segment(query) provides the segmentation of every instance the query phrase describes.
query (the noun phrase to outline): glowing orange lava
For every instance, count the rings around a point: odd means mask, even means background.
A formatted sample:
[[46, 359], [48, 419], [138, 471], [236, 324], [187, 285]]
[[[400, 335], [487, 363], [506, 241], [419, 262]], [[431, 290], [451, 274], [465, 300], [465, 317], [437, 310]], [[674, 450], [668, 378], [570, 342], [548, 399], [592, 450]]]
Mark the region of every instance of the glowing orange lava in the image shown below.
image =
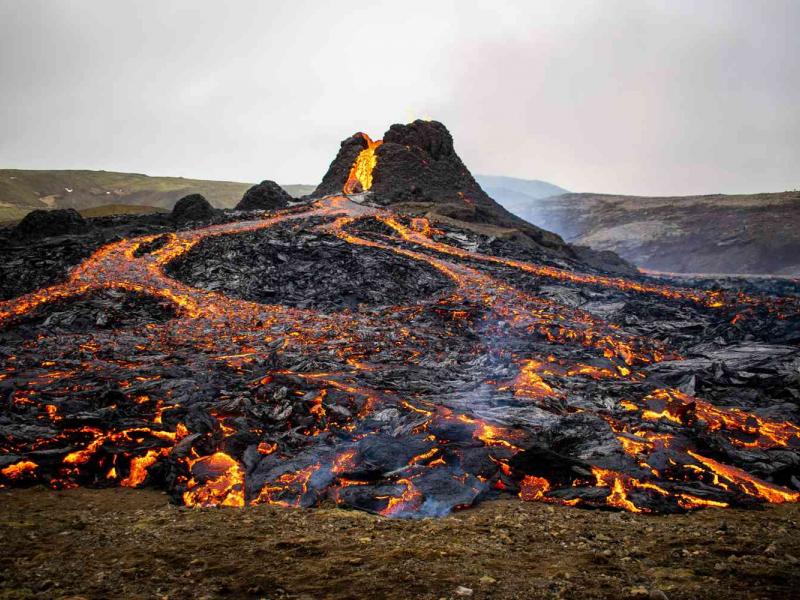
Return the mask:
[[377, 163], [376, 149], [382, 144], [381, 140], [373, 141], [367, 134], [361, 133], [362, 137], [368, 146], [359, 153], [351, 169], [343, 189], [343, 193], [348, 194], [352, 194], [369, 190], [372, 186], [373, 178], [373, 171]]
[[[732, 299], [721, 292], [675, 288], [637, 280], [588, 274], [472, 252], [433, 239], [439, 234], [426, 219], [415, 218], [406, 226], [399, 215], [335, 195], [258, 220], [234, 222], [167, 234], [163, 247], [137, 256], [140, 245], [157, 239], [152, 235], [110, 243], [73, 270], [67, 281], [0, 304], [0, 325], [8, 324], [44, 305], [108, 289], [149, 295], [170, 304], [179, 315], [163, 328], [149, 323], [137, 332], [136, 350], [163, 358], [176, 348], [186, 348], [240, 374], [282, 349], [298, 350], [297, 354], [325, 356], [320, 366], [255, 373], [247, 389], [254, 394], [281, 376], [304, 382], [301, 435], [329, 440], [329, 453], [273, 472], [258, 490], [245, 491], [252, 457], [278, 462], [288, 454], [278, 438], [259, 439], [260, 425], [242, 433], [254, 440], [246, 459], [225, 442], [238, 435], [234, 406], [239, 398], [224, 397], [209, 416], [203, 453], [172, 454], [191, 433], [192, 421], [178, 422], [185, 407], [158, 378], [141, 375], [134, 358], [84, 338], [79, 348], [82, 357], [67, 364], [38, 359], [24, 385], [11, 395], [12, 404], [58, 432], [31, 444], [12, 439], [1, 449], [16, 453], [65, 448], [50, 486], [70, 486], [96, 475], [129, 487], [143, 486], [159, 472], [154, 467], [167, 459], [182, 467], [179, 494], [189, 506], [264, 504], [307, 507], [325, 497], [325, 490], [367, 485], [355, 475], [361, 459], [354, 445], [371, 433], [359, 430], [360, 422], [381, 410], [406, 411], [414, 416], [413, 431], [424, 443], [390, 479], [393, 495], [379, 495], [384, 516], [404, 516], [419, 510], [427, 500], [417, 477], [437, 469], [461, 483], [467, 474], [451, 471], [461, 449], [438, 433], [435, 424], [462, 428], [464, 446], [488, 449], [488, 463], [497, 473], [482, 473], [470, 480], [476, 488], [517, 489], [522, 500], [581, 505], [581, 500], [557, 500], [557, 485], [592, 486], [609, 490], [598, 503], [633, 512], [648, 510], [637, 505], [644, 496], [663, 498], [684, 509], [729, 505], [708, 491], [709, 486], [721, 494], [734, 492], [768, 502], [798, 502], [800, 494], [686, 449], [681, 466], [668, 472], [650, 458], [678, 445], [679, 435], [698, 424], [741, 449], [795, 448], [800, 442], [800, 426], [769, 420], [735, 408], [720, 408], [672, 389], [645, 390], [599, 412], [622, 446], [621, 456], [645, 475], [640, 479], [596, 466], [568, 483], [514, 472], [509, 459], [532, 442], [525, 430], [465, 405], [461, 412], [438, 405], [438, 401], [370, 387], [366, 374], [448, 358], [446, 349], [422, 357], [430, 331], [416, 331], [407, 323], [423, 310], [447, 308], [446, 337], [455, 327], [468, 327], [480, 310], [521, 338], [572, 347], [585, 354], [582, 362], [529, 353], [511, 354], [502, 375], [487, 383], [506, 392], [506, 400], [542, 411], [568, 396], [559, 382], [573, 376], [590, 385], [639, 384], [646, 378], [636, 367], [678, 356], [656, 340], [636, 337], [594, 315], [523, 291], [474, 267], [477, 262], [501, 265], [535, 277], [698, 303], [712, 309], [757, 306], [762, 300], [741, 296]], [[186, 285], [163, 274], [165, 266], [206, 238], [240, 233], [312, 218], [324, 221], [315, 231], [336, 236], [350, 244], [389, 252], [428, 265], [452, 281], [451, 289], [432, 305], [395, 306], [381, 311], [343, 311], [337, 314], [243, 301]], [[67, 426], [62, 400], [77, 391], [78, 373], [91, 372], [101, 380], [109, 367], [127, 371], [118, 388], [130, 394], [132, 406], [108, 406], [108, 410], [150, 410], [146, 424], [106, 431], [98, 426]], [[370, 190], [380, 142], [364, 137], [367, 144], [354, 163], [343, 192], [349, 194]], [[46, 468], [23, 459], [0, 471], [7, 481], [35, 478]], [[352, 226], [369, 217], [389, 227], [393, 235], [364, 235]], [[704, 497], [687, 493], [680, 485], [702, 481]], [[9, 357], [1, 378], [17, 374], [17, 356]], [[353, 401], [355, 406], [336, 412], [335, 394]], [[272, 409], [274, 394], [253, 400]], [[342, 371], [328, 367], [338, 359]]]

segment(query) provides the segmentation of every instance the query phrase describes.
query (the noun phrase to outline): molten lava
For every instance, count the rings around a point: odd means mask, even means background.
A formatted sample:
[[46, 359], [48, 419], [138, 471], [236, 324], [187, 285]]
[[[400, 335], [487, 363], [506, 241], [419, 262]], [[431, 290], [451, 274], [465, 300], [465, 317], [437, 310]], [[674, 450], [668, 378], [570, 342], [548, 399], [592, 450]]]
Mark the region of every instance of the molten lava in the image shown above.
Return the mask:
[[[449, 244], [424, 218], [406, 221], [399, 215], [336, 195], [259, 220], [234, 222], [168, 234], [155, 252], [139, 252], [155, 235], [123, 240], [103, 247], [71, 272], [67, 281], [0, 304], [0, 327], [9, 327], [49, 306], [108, 290], [151, 296], [174, 309], [175, 319], [109, 332], [78, 332], [66, 337], [45, 333], [14, 348], [0, 376], [16, 383], [9, 397], [8, 417], [25, 435], [0, 437], [0, 449], [12, 458], [0, 472], [0, 484], [165, 486], [187, 506], [239, 506], [267, 503], [287, 507], [314, 506], [328, 499], [388, 516], [442, 514], [500, 493], [512, 493], [524, 500], [583, 506], [606, 506], [634, 512], [800, 501], [800, 493], [750, 473], [737, 452], [790, 452], [800, 447], [800, 428], [649, 383], [644, 367], [680, 356], [662, 341], [633, 335], [595, 315], [519, 289], [488, 268], [505, 268], [523, 277], [617, 290], [628, 295], [653, 295], [667, 302], [697, 304], [708, 312], [771, 308], [766, 300], [572, 271], [469, 251]], [[165, 275], [164, 268], [208, 238], [313, 221], [314, 234], [426, 264], [453, 283], [444, 293], [412, 304], [334, 313], [249, 302], [188, 285]], [[560, 471], [536, 462], [517, 461], [559, 419], [588, 416], [617, 451], [603, 462], [550, 455]], [[363, 136], [367, 144], [354, 163], [343, 192], [350, 194], [370, 189], [380, 143]], [[588, 391], [573, 404], [564, 382], [576, 381]], [[698, 438], [733, 451], [707, 457]], [[613, 384], [626, 395], [591, 403]], [[448, 380], [449, 372], [470, 374], [470, 385]], [[377, 223], [386, 234], [358, 230], [366, 222]], [[408, 389], [409, 380], [421, 380], [420, 389]]]
[[366, 134], [362, 133], [360, 134], [368, 146], [359, 153], [351, 169], [343, 189], [343, 193], [348, 194], [352, 194], [367, 191], [372, 187], [373, 175], [373, 171], [377, 163], [376, 149], [382, 144], [381, 140], [374, 141]]
[[189, 461], [191, 471], [197, 479], [193, 478], [189, 480], [186, 491], [183, 496], [183, 501], [189, 506], [244, 506], [244, 473], [238, 462], [223, 452], [216, 452], [215, 454]]

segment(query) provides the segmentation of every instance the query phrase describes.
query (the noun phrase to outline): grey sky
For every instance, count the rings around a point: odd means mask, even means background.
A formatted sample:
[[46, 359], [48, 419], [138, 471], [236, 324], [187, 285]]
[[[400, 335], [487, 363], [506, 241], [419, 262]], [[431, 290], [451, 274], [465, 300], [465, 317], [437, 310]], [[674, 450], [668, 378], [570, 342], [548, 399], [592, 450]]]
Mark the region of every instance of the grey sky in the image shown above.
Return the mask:
[[332, 159], [342, 138], [360, 129], [379, 137], [389, 124], [424, 117], [444, 121], [455, 137], [457, 150], [473, 172], [545, 179], [573, 190], [663, 195], [696, 193], [777, 191], [800, 188], [800, 2], [796, 0], [571, 2], [402, 0], [359, 2], [154, 0], [118, 1], [0, 0], [0, 166], [23, 168], [88, 168], [247, 181], [274, 179], [283, 183], [317, 183]]

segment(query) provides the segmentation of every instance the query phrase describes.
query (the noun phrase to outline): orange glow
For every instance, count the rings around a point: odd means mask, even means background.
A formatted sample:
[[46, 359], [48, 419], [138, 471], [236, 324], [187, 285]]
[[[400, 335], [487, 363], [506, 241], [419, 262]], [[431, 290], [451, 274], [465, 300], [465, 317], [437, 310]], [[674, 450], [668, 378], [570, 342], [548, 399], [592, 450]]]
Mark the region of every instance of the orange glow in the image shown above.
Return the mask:
[[538, 373], [544, 364], [535, 360], [528, 360], [523, 365], [514, 383], [514, 392], [515, 396], [521, 396], [536, 399], [540, 399], [549, 396], [554, 395], [554, 391], [552, 387], [546, 383]]
[[642, 512], [642, 510], [634, 505], [627, 496], [627, 492], [625, 482], [628, 478], [616, 472], [602, 469], [597, 467], [593, 467], [592, 472], [596, 479], [597, 486], [607, 487], [611, 489], [609, 496], [605, 499], [607, 504], [627, 511], [637, 513]]
[[387, 506], [379, 513], [383, 516], [395, 516], [403, 512], [415, 510], [421, 503], [422, 499], [422, 495], [416, 488], [411, 480], [407, 479], [399, 479], [397, 483], [403, 485], [405, 488], [402, 494], [397, 497], [389, 497]]
[[514, 437], [510, 430], [494, 425], [489, 424], [477, 419], [462, 414], [457, 416], [458, 420], [476, 427], [472, 437], [483, 442], [488, 446], [503, 446], [518, 452], [520, 448], [509, 440]]
[[720, 463], [712, 459], [700, 455], [692, 451], [688, 451], [689, 455], [696, 459], [717, 476], [722, 477], [736, 486], [744, 493], [773, 503], [800, 502], [800, 492], [795, 492], [779, 486], [763, 481], [741, 469]]
[[522, 500], [527, 501], [540, 501], [544, 499], [545, 495], [551, 488], [550, 484], [546, 479], [530, 475], [526, 475], [520, 482], [520, 490], [519, 495]]
[[617, 438], [622, 445], [625, 452], [630, 455], [635, 456], [644, 453], [652, 448], [652, 445], [645, 440], [643, 440], [626, 436], [617, 436]]
[[263, 455], [267, 455], [271, 454], [277, 450], [277, 444], [264, 442], [263, 441], [258, 444], [257, 449], [259, 453]]
[[36, 463], [28, 460], [24, 460], [10, 465], [0, 470], [1, 474], [9, 479], [15, 480], [27, 474], [33, 473], [38, 467]]
[[218, 452], [212, 455], [191, 461], [191, 467], [203, 467], [216, 475], [201, 485], [193, 479], [189, 481], [186, 491], [183, 495], [184, 503], [188, 506], [205, 507], [218, 505], [239, 507], [244, 505], [244, 473], [238, 462], [223, 452]]
[[356, 450], [349, 450], [338, 455], [335, 459], [331, 470], [335, 474], [346, 472], [355, 469], [357, 465], [355, 460], [356, 456]]
[[687, 510], [699, 508], [725, 508], [730, 505], [724, 502], [723, 502], [706, 499], [701, 498], [687, 494], [679, 494], [679, 498], [678, 502], [681, 507]]
[[153, 449], [148, 451], [144, 456], [131, 459], [129, 476], [120, 482], [121, 485], [127, 487], [138, 487], [146, 478], [148, 468], [154, 464], [161, 453], [157, 450]]
[[439, 233], [438, 231], [432, 228], [430, 222], [427, 218], [421, 217], [417, 217], [410, 220], [410, 228], [414, 231], [426, 237], [431, 237], [435, 233]]
[[372, 187], [373, 175], [373, 171], [377, 163], [376, 149], [382, 144], [381, 140], [373, 141], [368, 135], [361, 133], [362, 138], [366, 141], [367, 147], [360, 152], [351, 168], [347, 181], [344, 186], [343, 193], [348, 194], [352, 194], [368, 190]]
[[666, 419], [675, 423], [686, 425], [689, 418], [699, 418], [704, 420], [711, 431], [737, 432], [754, 439], [743, 440], [736, 436], [728, 437], [733, 444], [744, 447], [762, 448], [785, 447], [794, 442], [800, 443], [800, 427], [788, 422], [767, 421], [753, 414], [734, 408], [718, 408], [698, 398], [686, 395], [677, 390], [658, 389], [644, 399], [645, 403], [652, 402], [662, 402], [666, 406], [660, 411], [644, 409], [641, 417], [651, 420]]
[[[471, 433], [470, 448], [485, 445], [496, 472], [480, 474], [479, 480], [498, 489], [514, 489], [520, 474], [510, 467], [508, 458], [530, 444], [530, 431], [485, 421], [479, 408], [446, 409], [429, 397], [370, 388], [363, 372], [380, 373], [391, 360], [414, 369], [435, 356], [424, 352], [430, 330], [417, 331], [410, 320], [432, 307], [446, 336], [457, 335], [457, 329], [485, 325], [491, 335], [503, 335], [508, 327], [520, 338], [566, 345], [580, 352], [582, 362], [561, 358], [561, 349], [530, 358], [530, 348], [500, 349], [507, 368], [481, 384], [510, 392], [502, 400], [522, 406], [528, 397], [552, 413], [592, 409], [569, 405], [564, 378], [580, 378], [579, 386], [601, 388], [592, 382], [616, 379], [639, 384], [646, 376], [634, 366], [679, 358], [658, 341], [636, 337], [590, 313], [525, 292], [475, 266], [476, 262], [500, 265], [538, 278], [604, 287], [696, 303], [711, 308], [756, 305], [756, 299], [576, 272], [478, 253], [435, 241], [438, 233], [425, 218], [406, 219], [390, 212], [336, 195], [259, 220], [228, 223], [167, 234], [165, 245], [151, 254], [135, 256], [137, 248], [157, 235], [108, 243], [70, 273], [68, 281], [0, 304], [0, 324], [4, 324], [41, 306], [103, 289], [144, 294], [163, 300], [178, 312], [166, 333], [159, 333], [160, 325], [145, 325], [138, 350], [164, 355], [175, 337], [225, 367], [245, 374], [277, 348], [300, 353], [320, 348], [342, 368], [321, 361], [330, 372], [261, 371], [250, 384], [254, 392], [283, 376], [308, 382], [313, 394], [292, 390], [297, 411], [288, 425], [304, 435], [333, 440], [318, 463], [281, 474], [245, 498], [245, 469], [237, 458], [220, 451], [207, 456], [177, 459], [191, 474], [181, 476], [184, 503], [195, 506], [260, 504], [306, 506], [326, 497], [323, 485], [335, 491], [347, 486], [372, 484], [340, 477], [358, 470], [360, 458], [353, 444], [367, 434], [357, 421], [387, 406], [413, 416], [413, 431], [434, 444], [395, 472], [398, 496], [385, 496], [384, 516], [399, 516], [418, 510], [424, 500], [418, 473], [454, 467], [459, 463], [458, 446], [435, 436], [437, 418]], [[208, 237], [243, 233], [310, 217], [325, 222], [313, 229], [361, 247], [383, 250], [433, 268], [452, 282], [451, 290], [438, 296], [433, 305], [414, 304], [371, 311], [345, 310], [332, 315], [312, 310], [258, 304], [191, 287], [164, 275], [164, 266]], [[113, 359], [114, 366], [130, 370], [118, 384], [130, 397], [131, 410], [148, 417], [142, 426], [119, 431], [103, 431], [94, 427], [64, 427], [62, 397], [77, 391], [76, 374], [106, 360], [97, 341], [81, 341], [81, 360], [67, 363], [38, 359], [27, 388], [13, 393], [13, 404], [59, 432], [56, 440], [67, 453], [59, 467], [60, 486], [100, 473], [115, 481], [129, 463], [129, 474], [118, 483], [134, 488], [143, 484], [153, 466], [191, 432], [170, 413], [187, 407], [155, 384], [159, 376], [136, 375], [137, 363]], [[658, 478], [660, 473], [646, 463], [659, 450], [669, 449], [672, 469], [659, 467], [665, 479], [681, 483], [700, 480], [723, 491], [738, 491], [769, 502], [798, 502], [800, 494], [760, 480], [738, 469], [689, 452], [698, 464], [685, 458], [678, 427], [694, 427], [697, 422], [741, 448], [795, 447], [800, 441], [800, 428], [792, 423], [769, 421], [739, 409], [723, 408], [667, 388], [623, 400], [600, 410], [632, 462]], [[608, 489], [607, 505], [633, 512], [645, 511], [633, 501], [646, 495], [669, 496], [674, 504], [685, 509], [728, 506], [725, 502], [706, 499], [595, 467], [595, 484]], [[353, 165], [344, 192], [370, 189], [380, 141], [368, 143]], [[199, 448], [238, 448], [225, 439], [243, 432], [234, 408], [211, 413], [218, 425]], [[552, 497], [556, 483], [527, 474], [518, 485], [522, 500], [574, 504]], [[278, 444], [261, 438], [281, 439], [281, 459], [295, 451], [291, 443], [249, 423], [252, 445], [262, 457], [278, 452]], [[26, 474], [44, 479], [46, 467], [24, 460], [1, 471], [9, 480]], [[377, 219], [397, 235], [360, 234], [350, 226], [365, 218]], [[337, 402], [325, 402], [328, 394], [350, 395], [358, 409], [336, 413]], [[57, 394], [48, 395], [46, 386], [61, 386]], [[586, 480], [562, 484], [585, 487]], [[36, 442], [49, 450], [48, 439]], [[8, 357], [10, 373], [16, 357]], [[692, 464], [678, 465], [679, 457]], [[446, 357], [443, 350], [433, 360]]]
[[[276, 481], [271, 483], [267, 483], [260, 491], [258, 497], [253, 500], [250, 504], [269, 504], [286, 507], [297, 507], [300, 505], [301, 497], [308, 492], [308, 484], [311, 478], [320, 468], [320, 464], [317, 463], [295, 472], [287, 472], [278, 477]], [[287, 492], [289, 492], [295, 496], [294, 501], [283, 500], [279, 496]]]

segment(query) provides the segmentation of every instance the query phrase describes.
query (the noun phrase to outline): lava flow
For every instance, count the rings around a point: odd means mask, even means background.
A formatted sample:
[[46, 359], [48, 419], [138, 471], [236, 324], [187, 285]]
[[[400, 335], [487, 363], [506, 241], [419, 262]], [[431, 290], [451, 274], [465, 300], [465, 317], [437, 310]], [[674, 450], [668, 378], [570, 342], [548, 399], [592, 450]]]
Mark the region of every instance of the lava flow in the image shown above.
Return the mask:
[[360, 192], [368, 191], [372, 186], [373, 171], [377, 163], [376, 149], [382, 144], [381, 140], [374, 141], [367, 135], [363, 133], [360, 134], [368, 146], [359, 153], [351, 169], [343, 189], [344, 194], [352, 194]]
[[[394, 517], [439, 515], [508, 493], [526, 500], [587, 507], [612, 507], [634, 512], [663, 512], [799, 500], [800, 428], [795, 423], [736, 406], [723, 407], [663, 385], [653, 368], [682, 361], [667, 336], [635, 334], [597, 314], [538, 293], [541, 286], [554, 284], [608, 294], [618, 303], [633, 300], [695, 311], [727, 326], [740, 310], [761, 311], [773, 318], [769, 299], [674, 287], [481, 253], [458, 246], [423, 218], [412, 219], [341, 196], [330, 196], [258, 219], [122, 240], [103, 247], [72, 271], [67, 281], [0, 303], [0, 321], [7, 349], [0, 378], [8, 395], [0, 432], [2, 485], [160, 486], [178, 501], [195, 506], [271, 504], [306, 508], [327, 501]], [[410, 264], [421, 266], [438, 291], [405, 304], [380, 303], [334, 311], [256, 302], [193, 286], [171, 271], [179, 258], [195, 265], [215, 243], [232, 243], [243, 234], [274, 235], [286, 230], [309, 246], [347, 245], [394, 276]], [[48, 315], [105, 294], [132, 297], [142, 311], [117, 328], [48, 329]], [[343, 192], [349, 195], [370, 190], [380, 143], [363, 136], [367, 144], [353, 164]], [[326, 264], [312, 266], [323, 279]]]

